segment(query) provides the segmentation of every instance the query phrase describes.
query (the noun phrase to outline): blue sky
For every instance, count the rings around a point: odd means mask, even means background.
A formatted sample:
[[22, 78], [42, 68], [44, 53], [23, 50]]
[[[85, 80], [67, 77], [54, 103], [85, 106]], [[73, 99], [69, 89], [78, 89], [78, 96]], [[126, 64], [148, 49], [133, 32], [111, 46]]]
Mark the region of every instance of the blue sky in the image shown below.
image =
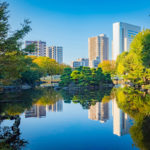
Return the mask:
[[64, 62], [69, 64], [73, 60], [83, 57], [88, 57], [88, 37], [96, 36], [102, 33], [106, 33], [109, 38], [110, 46], [110, 59], [111, 57], [111, 52], [112, 30], [112, 24], [115, 22], [125, 22], [141, 26], [143, 28], [150, 28], [150, 16], [149, 18], [150, 10], [150, 0], [124, 0], [126, 1], [118, 0], [71, 0], [6, 0], [10, 4], [9, 8], [10, 12], [10, 23], [12, 27], [12, 30], [18, 29], [20, 24], [23, 20], [27, 18], [32, 21], [31, 25], [32, 31], [26, 36], [24, 40], [41, 40], [47, 42], [47, 46], [56, 45], [64, 47]]

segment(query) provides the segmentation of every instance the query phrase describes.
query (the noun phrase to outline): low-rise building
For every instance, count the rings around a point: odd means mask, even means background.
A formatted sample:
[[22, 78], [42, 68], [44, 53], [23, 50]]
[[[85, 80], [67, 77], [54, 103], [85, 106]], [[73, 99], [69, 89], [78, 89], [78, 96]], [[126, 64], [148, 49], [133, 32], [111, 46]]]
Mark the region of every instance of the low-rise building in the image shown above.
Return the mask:
[[71, 66], [74, 68], [77, 68], [81, 66], [86, 67], [90, 66], [89, 65], [89, 59], [85, 58], [81, 58], [77, 59], [77, 60], [72, 62]]
[[91, 65], [90, 67], [93, 68], [97, 68], [100, 62], [101, 62], [99, 57], [96, 57], [96, 59], [92, 60]]

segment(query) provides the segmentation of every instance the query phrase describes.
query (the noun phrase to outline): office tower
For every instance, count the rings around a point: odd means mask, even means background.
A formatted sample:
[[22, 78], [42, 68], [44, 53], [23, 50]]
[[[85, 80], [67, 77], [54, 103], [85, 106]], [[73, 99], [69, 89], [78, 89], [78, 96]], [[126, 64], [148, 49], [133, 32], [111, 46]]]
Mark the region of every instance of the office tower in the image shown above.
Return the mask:
[[113, 122], [113, 134], [120, 136], [122, 136], [129, 133], [129, 130], [133, 123], [132, 124], [132, 119], [125, 113], [120, 109], [119, 108], [117, 104], [116, 99], [113, 99], [112, 102], [112, 106]]
[[109, 118], [109, 104], [107, 103], [98, 102], [94, 105], [95, 106], [91, 105], [89, 110], [88, 111], [88, 118], [92, 120], [97, 120], [98, 122], [98, 120], [102, 123], [106, 122]]
[[29, 46], [27, 45], [35, 44], [36, 49], [35, 52], [29, 53], [28, 54], [28, 55], [39, 56], [46, 56], [46, 42], [40, 41], [26, 41], [25, 43], [25, 47]]
[[92, 67], [97, 67], [99, 63], [103, 61], [104, 60], [108, 60], [109, 58], [109, 41], [108, 37], [104, 34], [100, 34], [99, 36], [88, 38], [88, 49], [89, 61], [89, 65], [92, 69]]
[[141, 27], [125, 23], [119, 22], [113, 24], [113, 34], [112, 49], [112, 60], [116, 60], [118, 55], [125, 51], [129, 51], [130, 47], [130, 45], [134, 37], [137, 33], [141, 31]]
[[89, 65], [89, 59], [85, 58], [81, 58], [79, 59], [75, 60], [77, 61], [72, 61], [71, 67], [72, 66], [74, 68], [81, 67], [79, 66], [88, 67]]
[[46, 56], [52, 58], [50, 59], [55, 59], [57, 63], [58, 62], [60, 64], [64, 63], [63, 62], [63, 47], [59, 46], [50, 46], [52, 47], [48, 47], [46, 52]]

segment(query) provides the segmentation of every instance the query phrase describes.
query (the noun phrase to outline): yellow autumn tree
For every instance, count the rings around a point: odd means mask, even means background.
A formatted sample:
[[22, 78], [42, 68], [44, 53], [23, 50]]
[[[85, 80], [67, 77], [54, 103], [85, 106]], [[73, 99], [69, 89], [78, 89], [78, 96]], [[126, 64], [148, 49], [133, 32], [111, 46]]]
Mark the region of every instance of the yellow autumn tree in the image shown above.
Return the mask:
[[47, 57], [44, 57], [40, 56], [42, 57], [38, 57], [34, 59], [33, 58], [33, 62], [37, 64], [40, 68], [41, 72], [42, 72], [43, 76], [50, 75], [55, 75], [56, 73], [56, 66], [59, 64], [57, 63], [56, 62], [54, 59], [51, 59]]
[[103, 73], [106, 74], [111, 74], [112, 76], [115, 75], [116, 65], [115, 61], [111, 60], [105, 60], [99, 64], [98, 67], [101, 68], [102, 68]]

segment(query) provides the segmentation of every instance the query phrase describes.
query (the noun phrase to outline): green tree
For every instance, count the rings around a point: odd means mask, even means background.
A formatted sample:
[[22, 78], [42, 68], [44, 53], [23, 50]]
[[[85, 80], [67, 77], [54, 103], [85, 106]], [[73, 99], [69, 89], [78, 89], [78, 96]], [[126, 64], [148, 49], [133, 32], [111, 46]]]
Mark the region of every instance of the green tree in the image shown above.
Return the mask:
[[117, 57], [116, 66], [117, 75], [122, 76], [126, 75], [127, 71], [126, 69], [127, 69], [125, 66], [126, 61], [125, 60], [125, 59], [128, 54], [128, 52], [124, 52]]
[[[65, 71], [63, 75], [61, 76], [61, 80], [60, 84], [63, 86], [64, 85], [66, 86], [73, 82], [77, 85], [76, 86], [84, 87], [88, 88], [89, 87], [96, 88], [100, 86], [98, 85], [103, 85], [105, 83], [112, 83], [111, 77], [109, 73], [105, 74], [103, 73], [101, 68], [96, 68], [98, 69], [92, 68], [91, 69], [88, 67], [80, 67], [78, 68], [77, 68], [73, 71], [69, 70], [69, 73]], [[67, 81], [68, 79], [68, 83]]]
[[29, 23], [30, 25], [30, 21], [29, 20], [25, 20], [23, 24], [21, 26], [23, 27], [19, 30], [14, 31], [16, 32], [10, 32], [10, 26], [8, 22], [9, 17], [8, 12], [8, 8], [9, 4], [6, 2], [0, 2], [0, 23], [1, 21], [0, 26], [0, 51], [1, 55], [5, 55], [5, 53], [9, 52], [18, 51], [20, 53], [22, 43], [19, 41], [24, 38], [24, 37], [31, 29]]
[[61, 76], [61, 80], [59, 84], [61, 85], [59, 86], [68, 86], [71, 82], [72, 81], [71, 78], [72, 69], [70, 68], [65, 68], [63, 74]]
[[[26, 53], [27, 49], [22, 50], [21, 47], [22, 43], [21, 41], [27, 33], [31, 30], [30, 26], [30, 22], [29, 20], [25, 20], [23, 24], [21, 25], [21, 29], [14, 31], [15, 32], [10, 31], [11, 28], [8, 22], [9, 22], [8, 7], [9, 6], [7, 2], [0, 2], [0, 82], [3, 84], [10, 84], [19, 79], [20, 79], [23, 72], [27, 71], [28, 65], [28, 59], [24, 56]], [[31, 46], [30, 49], [31, 51]]]
[[150, 138], [149, 134], [150, 128], [149, 129], [150, 119], [150, 95], [138, 90], [136, 90], [133, 88], [126, 87], [124, 88], [120, 88], [115, 90], [116, 92], [116, 97], [117, 103], [120, 109], [122, 109], [124, 113], [127, 113], [130, 117], [134, 119], [134, 123], [132, 127], [130, 129], [130, 133], [133, 140], [136, 146], [141, 149], [145, 150], [149, 150], [150, 144], [149, 142]]
[[130, 50], [127, 54], [127, 52], [122, 53], [117, 59], [117, 71], [118, 75], [122, 76], [124, 79], [129, 80], [133, 83], [138, 85], [140, 86], [143, 84], [149, 84], [150, 78], [150, 41], [149, 43], [150, 35], [150, 30], [146, 29], [148, 30], [144, 30], [136, 35], [133, 40], [130, 46]]
[[16, 54], [16, 52], [6, 53], [3, 57], [1, 55], [0, 58], [0, 82], [4, 84], [9, 84], [21, 78], [21, 74], [26, 71], [27, 71], [28, 67], [28, 62], [30, 61], [23, 56], [24, 55]]
[[82, 67], [80, 73], [81, 71], [81, 75], [79, 81], [80, 85], [86, 86], [90, 85], [90, 83], [92, 79], [92, 72], [90, 68], [88, 67]]
[[80, 71], [76, 70], [74, 70], [71, 74], [71, 79], [77, 84], [79, 81], [81, 77], [81, 75]]

